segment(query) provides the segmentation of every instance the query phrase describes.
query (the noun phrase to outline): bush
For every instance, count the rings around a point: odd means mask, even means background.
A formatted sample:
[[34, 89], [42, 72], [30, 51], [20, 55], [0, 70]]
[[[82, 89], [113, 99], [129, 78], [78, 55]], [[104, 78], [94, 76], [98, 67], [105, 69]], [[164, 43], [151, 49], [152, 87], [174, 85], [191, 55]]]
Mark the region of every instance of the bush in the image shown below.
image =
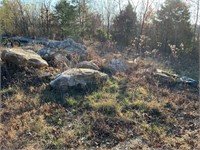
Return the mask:
[[99, 29], [95, 32], [98, 32], [95, 34], [95, 38], [100, 41], [103, 42], [105, 42], [107, 40], [107, 36], [105, 32], [101, 29]]

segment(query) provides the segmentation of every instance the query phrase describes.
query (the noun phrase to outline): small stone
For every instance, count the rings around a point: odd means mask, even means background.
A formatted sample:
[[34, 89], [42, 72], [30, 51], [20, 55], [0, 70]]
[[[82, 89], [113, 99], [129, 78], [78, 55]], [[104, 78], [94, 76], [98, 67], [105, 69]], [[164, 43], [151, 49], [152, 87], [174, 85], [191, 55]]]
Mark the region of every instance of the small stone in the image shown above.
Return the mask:
[[84, 61], [79, 63], [75, 66], [78, 68], [85, 68], [97, 70], [101, 70], [100, 69], [96, 64], [91, 61]]

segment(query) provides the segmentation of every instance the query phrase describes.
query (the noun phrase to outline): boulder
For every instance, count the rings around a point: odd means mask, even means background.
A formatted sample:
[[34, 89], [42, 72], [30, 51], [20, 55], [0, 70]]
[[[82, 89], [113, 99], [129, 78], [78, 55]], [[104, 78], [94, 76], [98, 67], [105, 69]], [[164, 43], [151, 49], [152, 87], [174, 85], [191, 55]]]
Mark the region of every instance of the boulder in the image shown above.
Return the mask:
[[177, 74], [170, 73], [170, 72], [159, 69], [156, 69], [156, 72], [153, 73], [155, 78], [155, 79], [159, 80], [160, 83], [165, 84], [172, 83], [176, 84], [179, 83], [186, 84], [191, 86], [196, 87], [198, 86], [198, 82], [195, 80], [191, 78], [185, 76], [181, 76]]
[[84, 61], [79, 63], [75, 66], [78, 68], [86, 68], [96, 70], [100, 70], [100, 69], [94, 62], [90, 61]]
[[180, 80], [181, 82], [192, 86], [196, 86], [197, 87], [198, 86], [198, 82], [195, 80], [191, 78], [185, 76], [182, 76], [181, 78], [180, 76]]
[[67, 58], [66, 55], [60, 52], [57, 52], [51, 55], [47, 58], [46, 59], [51, 66], [64, 70], [66, 70], [70, 68], [68, 67], [72, 64], [71, 63]]
[[84, 87], [90, 85], [96, 84], [97, 85], [104, 81], [108, 79], [108, 75], [99, 71], [91, 69], [79, 68], [72, 68], [74, 69], [70, 69], [56, 76], [56, 78], [52, 81], [50, 82], [50, 86], [57, 90], [64, 91], [68, 90], [69, 87], [79, 86]]
[[15, 64], [19, 66], [31, 66], [39, 68], [42, 67], [47, 67], [48, 65], [48, 63], [44, 60], [42, 59], [40, 55], [39, 55], [33, 51], [29, 50], [31, 51], [26, 51], [20, 48], [13, 48], [11, 49], [7, 49], [3, 51], [2, 52], [1, 57], [2, 61], [5, 61], [6, 62]]
[[124, 72], [129, 68], [129, 64], [124, 60], [120, 58], [114, 58], [109, 60], [105, 63], [104, 68], [105, 69], [106, 69], [113, 73], [114, 74], [118, 72]]
[[86, 60], [87, 56], [87, 48], [84, 46], [80, 44], [75, 42], [75, 41], [71, 39], [67, 39], [63, 41], [51, 41], [42, 49], [38, 51], [38, 54], [43, 58], [46, 60], [47, 59], [52, 58], [52, 56], [56, 53], [62, 53], [62, 54], [64, 57], [77, 55], [78, 57], [79, 55], [79, 59], [84, 60]]

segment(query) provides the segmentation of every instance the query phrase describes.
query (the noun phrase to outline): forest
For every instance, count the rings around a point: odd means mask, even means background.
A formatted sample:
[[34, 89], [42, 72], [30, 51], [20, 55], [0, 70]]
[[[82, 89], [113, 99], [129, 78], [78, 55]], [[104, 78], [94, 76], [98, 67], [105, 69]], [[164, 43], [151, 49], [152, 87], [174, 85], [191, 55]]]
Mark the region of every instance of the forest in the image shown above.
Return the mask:
[[0, 125], [0, 149], [111, 149], [115, 150], [122, 149], [200, 149], [199, 95], [200, 25], [200, 0], [0, 0], [0, 43], [1, 85], [0, 92], [1, 96]]

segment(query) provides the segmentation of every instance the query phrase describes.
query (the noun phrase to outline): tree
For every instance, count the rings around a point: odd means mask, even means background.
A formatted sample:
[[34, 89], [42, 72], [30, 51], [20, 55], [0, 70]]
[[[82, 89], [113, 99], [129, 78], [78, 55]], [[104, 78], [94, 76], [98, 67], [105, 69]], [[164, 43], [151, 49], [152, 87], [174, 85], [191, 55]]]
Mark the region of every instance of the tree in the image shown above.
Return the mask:
[[51, 11], [51, 0], [46, 1], [46, 0], [42, 2], [40, 10], [40, 20], [39, 18], [41, 26], [40, 28], [42, 31], [41, 30], [42, 35], [49, 38], [51, 34], [50, 35], [51, 27], [52, 27], [51, 22], [53, 17]]
[[13, 27], [14, 22], [13, 20], [14, 16], [12, 12], [11, 11], [11, 7], [12, 3], [13, 2], [4, 0], [1, 2], [0, 11], [0, 24], [1, 32], [3, 33], [7, 33], [7, 34], [15, 32], [14, 25]]
[[132, 39], [133, 40], [135, 36], [136, 38], [137, 24], [137, 19], [136, 14], [133, 10], [133, 8], [131, 4], [130, 3], [126, 6], [125, 10], [121, 11], [119, 15], [115, 17], [113, 26], [113, 30], [112, 35], [113, 35], [113, 39], [117, 41], [118, 43], [127, 45], [131, 43]]
[[80, 31], [82, 36], [83, 36], [84, 38], [86, 29], [86, 24], [88, 19], [89, 13], [89, 9], [88, 5], [90, 2], [90, 0], [76, 0], [74, 1], [78, 4], [76, 4], [78, 8], [78, 15], [80, 30], [82, 31]]
[[86, 36], [90, 38], [95, 36], [97, 32], [97, 30], [101, 27], [102, 23], [101, 16], [99, 14], [89, 13], [86, 18], [85, 27], [85, 36]]
[[188, 7], [185, 3], [180, 0], [167, 0], [163, 6], [162, 4], [161, 10], [159, 10], [157, 14], [157, 18], [155, 18], [155, 22], [157, 26], [157, 41], [162, 43], [161, 51], [162, 50], [164, 52], [169, 53], [173, 52], [170, 49], [169, 44], [174, 45], [178, 48], [179, 48], [184, 45], [184, 50], [185, 50], [191, 46], [192, 35], [190, 21], [189, 22], [190, 16], [190, 15]]
[[0, 25], [3, 33], [6, 33], [12, 35], [31, 36], [36, 34], [38, 28], [42, 26], [37, 26], [38, 18], [38, 16], [36, 12], [36, 5], [26, 4], [21, 2], [23, 1], [19, 0], [3, 0], [0, 7]]
[[60, 34], [64, 37], [68, 36], [72, 36], [78, 33], [79, 31], [79, 26], [77, 18], [78, 16], [78, 9], [76, 5], [73, 5], [65, 0], [60, 0], [60, 1], [55, 7], [56, 10], [54, 14], [56, 19], [58, 23], [58, 27], [60, 30]]
[[143, 3], [144, 6], [145, 4], [144, 8], [144, 12], [142, 16], [141, 23], [140, 21], [141, 24], [139, 36], [143, 35], [144, 25], [145, 27], [145, 22], [147, 22], [148, 16], [150, 13], [151, 15], [151, 11], [149, 10], [153, 10], [151, 8], [151, 6], [153, 2], [153, 0], [147, 0], [146, 3], [146, 6], [144, 1], [142, 1]]
[[102, 16], [103, 15], [105, 19], [106, 28], [107, 32], [106, 30], [107, 34], [107, 39], [111, 38], [110, 37], [110, 29], [112, 20], [116, 10], [116, 1], [114, 0], [104, 0], [102, 1], [103, 5], [103, 12]]
[[192, 46], [193, 50], [197, 49], [198, 51], [199, 37], [199, 32], [198, 28], [199, 18], [200, 4], [200, 0], [189, 0], [190, 4], [192, 5], [194, 9], [193, 10], [194, 15], [195, 13], [194, 18], [195, 16], [194, 21], [195, 19], [193, 30], [193, 38], [192, 42], [193, 48]]

